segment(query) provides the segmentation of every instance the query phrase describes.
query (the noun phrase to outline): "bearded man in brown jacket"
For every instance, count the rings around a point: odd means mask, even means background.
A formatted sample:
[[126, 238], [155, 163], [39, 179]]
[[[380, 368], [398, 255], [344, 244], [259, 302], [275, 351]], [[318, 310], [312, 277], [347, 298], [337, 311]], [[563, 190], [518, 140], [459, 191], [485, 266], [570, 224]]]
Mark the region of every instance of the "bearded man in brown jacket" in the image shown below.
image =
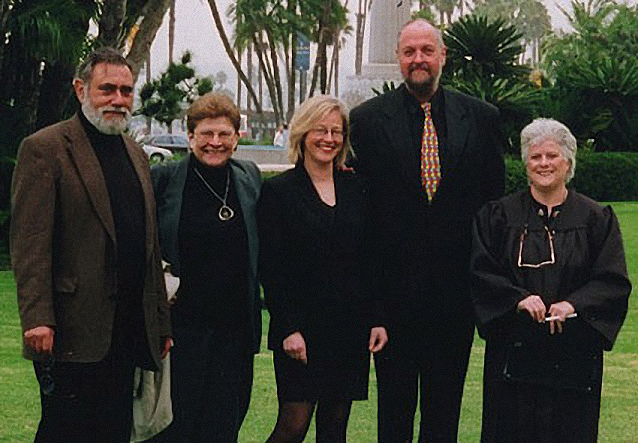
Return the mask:
[[19, 149], [17, 165], [14, 173], [11, 232], [11, 253], [16, 282], [19, 308], [24, 338], [24, 357], [33, 361], [40, 388], [42, 414], [35, 442], [128, 442], [131, 429], [134, 367], [155, 369], [170, 347], [170, 327], [155, 224], [155, 206], [147, 159], [140, 148], [123, 133], [130, 119], [133, 100], [133, 76], [130, 66], [118, 52], [105, 48], [90, 54], [78, 69], [73, 88], [83, 108], [73, 118], [45, 128], [26, 138]]

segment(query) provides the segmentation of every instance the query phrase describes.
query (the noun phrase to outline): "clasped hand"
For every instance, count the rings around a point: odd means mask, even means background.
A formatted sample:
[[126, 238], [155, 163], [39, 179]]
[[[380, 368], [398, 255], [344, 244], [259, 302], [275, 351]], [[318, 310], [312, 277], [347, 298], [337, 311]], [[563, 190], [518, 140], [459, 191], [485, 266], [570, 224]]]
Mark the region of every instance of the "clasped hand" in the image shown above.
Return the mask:
[[557, 320], [549, 321], [550, 334], [554, 334], [554, 332], [562, 333], [563, 324], [568, 316], [574, 313], [575, 309], [572, 304], [566, 301], [557, 302], [551, 305], [547, 310], [544, 303], [540, 296], [533, 294], [527, 297], [518, 303], [518, 311], [526, 311], [532, 318], [534, 320], [540, 323], [546, 322], [545, 321], [546, 316], [557, 317]]

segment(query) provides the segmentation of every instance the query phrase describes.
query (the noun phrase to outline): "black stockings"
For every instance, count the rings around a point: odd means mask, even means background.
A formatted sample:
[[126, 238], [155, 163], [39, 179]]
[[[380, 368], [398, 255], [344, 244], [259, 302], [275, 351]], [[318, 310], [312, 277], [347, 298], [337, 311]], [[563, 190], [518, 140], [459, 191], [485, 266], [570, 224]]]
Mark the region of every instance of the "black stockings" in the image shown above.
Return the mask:
[[351, 401], [325, 401], [321, 400], [318, 404], [316, 416], [316, 427], [317, 443], [346, 443], [346, 431], [351, 408]]
[[[308, 402], [281, 402], [279, 406], [278, 418], [274, 429], [266, 443], [299, 443], [303, 441], [307, 433], [314, 410], [315, 404]], [[316, 424], [316, 443], [337, 443], [346, 442], [346, 430], [351, 407], [351, 401], [340, 401], [320, 400], [317, 405]]]

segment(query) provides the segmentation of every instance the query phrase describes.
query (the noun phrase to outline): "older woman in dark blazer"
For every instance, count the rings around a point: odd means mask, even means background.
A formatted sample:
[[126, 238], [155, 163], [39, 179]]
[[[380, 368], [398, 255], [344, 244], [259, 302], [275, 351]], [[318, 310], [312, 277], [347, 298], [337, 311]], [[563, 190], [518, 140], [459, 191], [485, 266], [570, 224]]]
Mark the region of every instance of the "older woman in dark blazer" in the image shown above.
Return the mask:
[[293, 169], [265, 182], [259, 204], [260, 268], [267, 306], [271, 315], [268, 344], [273, 351], [279, 410], [276, 427], [267, 441], [274, 442], [302, 441], [305, 436], [313, 413], [317, 407], [316, 425], [317, 442], [345, 442], [347, 423], [352, 401], [367, 399], [370, 352], [378, 352], [387, 343], [387, 334], [375, 306], [371, 278], [372, 271], [369, 224], [371, 217], [366, 184], [354, 172], [340, 170], [350, 152], [347, 114], [343, 106], [337, 99], [327, 96], [315, 96], [304, 103], [296, 112], [291, 122], [290, 145], [290, 158], [296, 165]]
[[258, 244], [256, 218], [256, 205], [262, 179], [255, 163], [231, 159], [239, 139], [240, 113], [229, 98], [221, 94], [208, 94], [192, 104], [187, 113], [188, 136], [190, 143], [190, 154], [179, 162], [163, 164], [154, 168], [152, 174], [158, 209], [160, 242], [164, 260], [169, 263], [173, 274], [180, 276], [180, 284], [171, 314], [175, 345], [172, 351], [171, 374], [174, 421], [162, 441], [175, 442], [235, 442], [249, 404], [253, 369], [253, 355], [258, 351], [261, 332], [261, 324], [257, 267]]

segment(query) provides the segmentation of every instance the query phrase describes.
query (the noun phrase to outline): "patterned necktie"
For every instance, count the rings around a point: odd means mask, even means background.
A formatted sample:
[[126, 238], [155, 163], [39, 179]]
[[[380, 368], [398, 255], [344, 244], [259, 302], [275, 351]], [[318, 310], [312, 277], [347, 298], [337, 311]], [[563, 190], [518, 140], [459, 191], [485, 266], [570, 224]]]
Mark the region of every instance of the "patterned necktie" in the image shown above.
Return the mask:
[[428, 197], [428, 201], [431, 202], [436, 191], [441, 177], [440, 170], [440, 166], [438, 148], [438, 140], [431, 114], [431, 103], [427, 102], [421, 104], [424, 114], [424, 126], [422, 139], [421, 160], [421, 177], [422, 185]]

